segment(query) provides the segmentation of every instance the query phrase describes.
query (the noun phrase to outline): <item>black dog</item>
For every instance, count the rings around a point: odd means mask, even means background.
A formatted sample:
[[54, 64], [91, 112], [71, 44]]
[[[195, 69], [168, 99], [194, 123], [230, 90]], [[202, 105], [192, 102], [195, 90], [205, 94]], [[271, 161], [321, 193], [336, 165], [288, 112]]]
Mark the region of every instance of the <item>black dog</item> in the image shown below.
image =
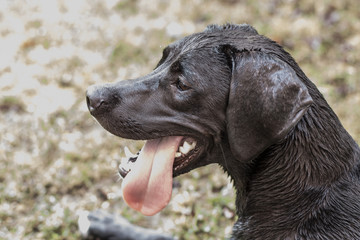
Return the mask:
[[[211, 25], [203, 32], [188, 36], [168, 46], [156, 68], [148, 75], [134, 80], [94, 86], [87, 90], [87, 101], [90, 112], [107, 131], [124, 138], [148, 140], [138, 157], [134, 157], [120, 167], [120, 173], [124, 176], [123, 189], [124, 197], [129, 205], [147, 215], [151, 215], [159, 211], [168, 203], [171, 193], [172, 178], [198, 167], [217, 162], [231, 177], [237, 192], [236, 202], [238, 219], [233, 229], [232, 239], [332, 239], [360, 239], [360, 151], [358, 145], [346, 131], [317, 88], [305, 75], [291, 56], [276, 43], [261, 35], [249, 25], [234, 25], [228, 24], [223, 26]], [[116, 224], [102, 225], [102, 233], [113, 239], [125, 239], [124, 228], [120, 227], [116, 231]], [[147, 232], [134, 237], [138, 239], [161, 239]], [[99, 222], [93, 218], [94, 224]]]

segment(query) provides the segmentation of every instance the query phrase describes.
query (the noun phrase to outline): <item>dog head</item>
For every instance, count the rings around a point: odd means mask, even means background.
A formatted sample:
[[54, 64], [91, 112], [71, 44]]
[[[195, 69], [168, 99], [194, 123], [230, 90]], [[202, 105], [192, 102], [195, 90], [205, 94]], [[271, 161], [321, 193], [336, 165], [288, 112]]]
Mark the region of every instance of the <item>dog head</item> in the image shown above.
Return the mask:
[[[281, 54], [285, 52], [275, 43], [259, 34], [250, 25], [226, 25], [222, 26], [212, 25], [203, 32], [188, 36], [170, 45], [164, 49], [162, 58], [154, 70], [149, 74], [141, 78], [90, 87], [87, 92], [87, 101], [90, 112], [105, 129], [114, 134], [123, 138], [149, 140], [149, 144], [143, 148], [139, 170], [133, 171], [138, 173], [124, 179], [133, 179], [149, 175], [144, 181], [158, 182], [159, 178], [151, 180], [154, 170], [150, 170], [145, 174], [140, 168], [157, 168], [170, 173], [175, 176], [200, 166], [215, 162], [222, 163], [222, 144], [229, 147], [231, 151], [230, 156], [242, 163], [252, 160], [273, 143], [286, 136], [301, 118], [312, 102], [306, 86], [299, 77], [293, 66], [282, 59]], [[139, 188], [138, 193], [132, 195], [128, 201], [132, 203], [135, 198], [149, 198], [155, 196], [146, 196], [140, 192], [149, 190]], [[144, 200], [132, 205], [135, 209], [141, 210]], [[146, 214], [154, 214], [154, 210], [142, 210]], [[137, 188], [134, 180], [131, 189]], [[144, 167], [149, 161], [152, 166]], [[164, 159], [157, 163], [156, 158]], [[158, 151], [166, 155], [157, 155]], [[171, 162], [170, 167], [165, 162]]]

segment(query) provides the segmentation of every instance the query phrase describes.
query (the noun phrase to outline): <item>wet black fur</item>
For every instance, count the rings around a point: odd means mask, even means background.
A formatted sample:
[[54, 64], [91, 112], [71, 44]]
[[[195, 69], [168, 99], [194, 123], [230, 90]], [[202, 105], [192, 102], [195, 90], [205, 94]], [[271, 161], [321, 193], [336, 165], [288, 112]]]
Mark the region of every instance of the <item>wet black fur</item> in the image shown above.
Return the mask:
[[[291, 56], [272, 40], [258, 34], [255, 29], [248, 25], [234, 25], [228, 24], [223, 26], [211, 25], [203, 32], [191, 35], [173, 44], [164, 51], [164, 56], [153, 73], [132, 82], [121, 82], [100, 87], [95, 91], [95, 95], [106, 97], [101, 110], [91, 112], [105, 128], [116, 135], [127, 138], [140, 139], [148, 139], [171, 135], [183, 135], [198, 138], [203, 146], [200, 158], [185, 168], [174, 172], [178, 175], [200, 166], [218, 162], [231, 177], [237, 192], [236, 202], [238, 219], [234, 226], [232, 239], [270, 239], [312, 239], [316, 240], [329, 239], [360, 239], [360, 151], [358, 145], [346, 131], [315, 85], [309, 80]], [[255, 112], [253, 116], [269, 116], [271, 118], [243, 120], [249, 116], [237, 110], [235, 100], [244, 90], [238, 88], [238, 83], [230, 79], [240, 76], [250, 78], [249, 74], [253, 69], [264, 77], [272, 76], [262, 72], [267, 67], [273, 72], [285, 70], [278, 76], [283, 79], [285, 74], [297, 79], [293, 87], [289, 81], [286, 95], [280, 103], [279, 110], [271, 106], [259, 113]], [[179, 91], [177, 79], [179, 71], [186, 79], [191, 90]], [[242, 139], [247, 133], [257, 143], [261, 136], [265, 142], [244, 147], [237, 144], [251, 139]], [[251, 112], [256, 105], [258, 96], [248, 97], [249, 104], [243, 107]], [[242, 134], [235, 135], [241, 125], [251, 129]], [[272, 118], [271, 111], [279, 111], [279, 117]], [[289, 113], [291, 105], [299, 109], [294, 112]], [[144, 234], [141, 239], [150, 239], [150, 235]], [[269, 87], [261, 84], [256, 89]], [[295, 96], [292, 101], [287, 95]], [[229, 105], [236, 110], [229, 111]], [[286, 126], [284, 132], [279, 126]]]

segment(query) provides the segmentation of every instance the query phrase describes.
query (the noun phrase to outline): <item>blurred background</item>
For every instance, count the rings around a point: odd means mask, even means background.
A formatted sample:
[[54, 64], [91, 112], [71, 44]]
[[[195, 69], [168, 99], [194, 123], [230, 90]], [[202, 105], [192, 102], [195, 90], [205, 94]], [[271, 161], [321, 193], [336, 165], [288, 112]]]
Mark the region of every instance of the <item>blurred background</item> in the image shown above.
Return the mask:
[[310, 79], [316, 83], [347, 129], [359, 143], [360, 137], [360, 12], [358, 0], [271, 0], [267, 1], [237, 0], [109, 0], [105, 1], [67, 0], [0, 0], [0, 224], [0, 239], [79, 239], [80, 235], [77, 229], [77, 220], [80, 212], [100, 209], [124, 216], [133, 223], [171, 233], [182, 239], [222, 239], [229, 236], [233, 224], [236, 220], [233, 187], [224, 173], [215, 165], [204, 167], [176, 179], [171, 203], [160, 213], [152, 217], [145, 217], [128, 208], [121, 197], [120, 187], [121, 183], [116, 173], [118, 161], [123, 155], [123, 148], [126, 144], [135, 153], [143, 143], [120, 139], [104, 131], [88, 113], [85, 101], [85, 89], [92, 84], [138, 77], [151, 71], [161, 57], [162, 49], [171, 42], [188, 34], [202, 30], [210, 23], [248, 23], [254, 26], [258, 31], [282, 44], [293, 56]]

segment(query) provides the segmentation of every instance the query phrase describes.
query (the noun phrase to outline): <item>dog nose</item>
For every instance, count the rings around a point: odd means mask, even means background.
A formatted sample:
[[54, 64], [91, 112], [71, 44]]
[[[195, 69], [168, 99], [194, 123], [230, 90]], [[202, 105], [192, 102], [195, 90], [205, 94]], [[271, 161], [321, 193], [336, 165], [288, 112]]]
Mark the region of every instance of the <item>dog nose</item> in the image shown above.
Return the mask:
[[88, 88], [86, 92], [86, 100], [88, 108], [91, 113], [95, 113], [97, 111], [106, 103], [106, 99], [104, 97], [103, 91], [100, 89], [103, 89], [99, 86], [93, 85]]

